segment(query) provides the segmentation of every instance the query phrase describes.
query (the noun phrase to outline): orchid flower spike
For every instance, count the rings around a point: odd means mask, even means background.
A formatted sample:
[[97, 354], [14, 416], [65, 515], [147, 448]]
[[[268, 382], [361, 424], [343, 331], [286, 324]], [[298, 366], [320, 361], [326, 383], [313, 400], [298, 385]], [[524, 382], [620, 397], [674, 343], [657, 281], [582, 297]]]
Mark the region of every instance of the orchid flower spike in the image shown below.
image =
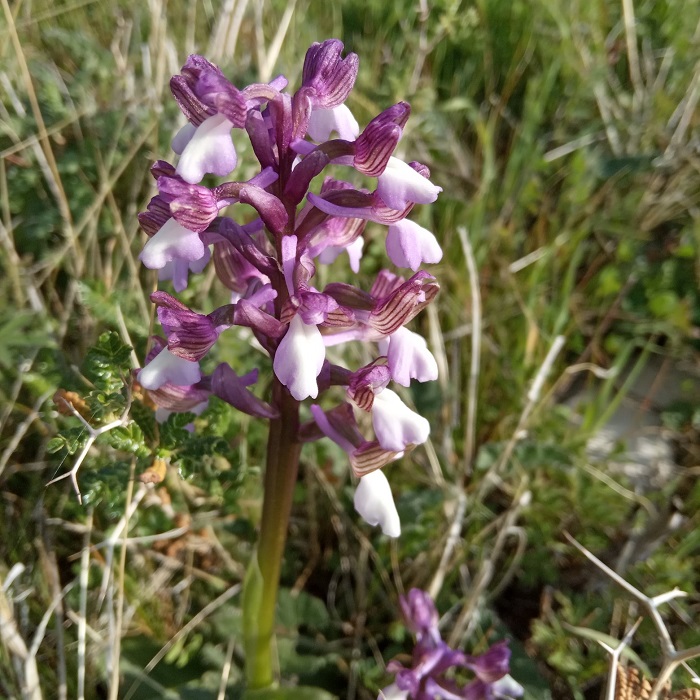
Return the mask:
[[[311, 440], [327, 437], [342, 447], [356, 483], [354, 505], [361, 517], [393, 538], [402, 528], [384, 468], [429, 438], [430, 423], [404, 403], [390, 382], [408, 387], [412, 381], [431, 381], [437, 377], [437, 364], [424, 339], [407, 325], [438, 295], [438, 280], [420, 267], [440, 261], [442, 252], [436, 235], [406, 217], [417, 206], [434, 202], [441, 190], [424, 164], [400, 159], [395, 153], [412, 110], [406, 101], [389, 106], [361, 127], [348, 107], [359, 71], [359, 58], [335, 38], [313, 44], [305, 55], [299, 87], [290, 89], [284, 76], [245, 86], [234, 86], [220, 68], [198, 54], [190, 56], [169, 86], [187, 124], [173, 137], [174, 163], [159, 159], [151, 170], [157, 190], [139, 220], [147, 238], [139, 259], [168, 286], [151, 295], [165, 339], [157, 338], [136, 377], [161, 411], [187, 411], [203, 404], [213, 395], [257, 419], [285, 422], [291, 410], [298, 425], [299, 402], [313, 398]], [[386, 230], [386, 252], [393, 265], [413, 271], [409, 277], [384, 268], [368, 290], [317, 271], [325, 264], [359, 273], [366, 245], [365, 226], [370, 220]], [[230, 303], [206, 312], [190, 308], [174, 297], [213, 260], [215, 276], [230, 293]], [[256, 343], [242, 375], [215, 359], [220, 337], [236, 326]], [[361, 368], [344, 365], [342, 352], [327, 349], [348, 342], [367, 342], [376, 360]], [[237, 174], [239, 153], [249, 153], [259, 166], [250, 180]], [[269, 356], [273, 375], [258, 384], [257, 359], [261, 350]], [[368, 411], [375, 435], [362, 435], [353, 412]], [[439, 666], [452, 657], [438, 654], [433, 660]], [[321, 288], [318, 277], [332, 278]], [[341, 180], [348, 168], [355, 177]], [[271, 384], [269, 396], [257, 395]], [[399, 697], [406, 690], [397, 679]]]

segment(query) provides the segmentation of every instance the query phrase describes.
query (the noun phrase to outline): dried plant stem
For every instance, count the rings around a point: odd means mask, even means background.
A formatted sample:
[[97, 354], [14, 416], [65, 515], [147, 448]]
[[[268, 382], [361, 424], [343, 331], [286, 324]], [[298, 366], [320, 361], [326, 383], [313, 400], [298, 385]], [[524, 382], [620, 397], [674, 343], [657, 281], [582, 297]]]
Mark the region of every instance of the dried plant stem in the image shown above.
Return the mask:
[[544, 384], [551, 371], [555, 361], [564, 345], [565, 337], [560, 335], [555, 337], [546, 356], [533, 380], [532, 384], [526, 396], [526, 402], [518, 422], [517, 426], [500, 459], [491, 466], [482, 480], [476, 498], [477, 502], [482, 502], [487, 493], [491, 490], [500, 473], [509, 460], [517, 443], [521, 438], [536, 405], [540, 398]]
[[[219, 596], [209, 603], [186, 624], [163, 646], [149, 662], [144, 669], [145, 674], [150, 673], [167, 654], [172, 647], [181, 639], [186, 636], [204, 620], [216, 610], [223, 605], [240, 592], [241, 588], [241, 584], [237, 584], [227, 589]], [[124, 696], [124, 700], [130, 700], [142, 683], [142, 679], [137, 679], [132, 684], [127, 692]]]
[[42, 696], [36, 659], [34, 654], [30, 654], [25, 641], [19, 633], [11, 605], [6, 596], [6, 590], [9, 586], [9, 575], [5, 585], [0, 586], [0, 639], [8, 651], [10, 656], [16, 658], [20, 685], [22, 692], [22, 700], [42, 700]]
[[278, 27], [276, 32], [269, 47], [265, 53], [265, 57], [260, 69], [260, 77], [262, 82], [268, 82], [272, 76], [273, 70], [278, 58], [292, 19], [294, 13], [297, 0], [288, 0], [283, 14], [279, 21]]
[[226, 700], [226, 690], [230, 674], [235, 646], [235, 637], [231, 637], [228, 644], [225, 660], [222, 669], [222, 673], [217, 696], [217, 700]]
[[116, 428], [124, 426], [129, 422], [129, 413], [132, 401], [128, 401], [125, 409], [120, 418], [97, 428], [93, 428], [73, 406], [68, 400], [61, 399], [75, 417], [79, 419], [88, 433], [88, 438], [83, 448], [76, 459], [70, 471], [49, 481], [47, 485], [52, 484], [66, 478], [70, 478], [79, 502], [82, 504], [82, 495], [79, 488], [77, 480], [77, 474], [84, 460], [92, 446], [99, 436]]
[[459, 227], [458, 231], [469, 274], [469, 280], [471, 293], [472, 311], [471, 356], [467, 395], [467, 412], [462, 483], [466, 482], [471, 474], [475, 452], [475, 439], [478, 393], [478, 383], [480, 368], [481, 335], [482, 321], [481, 299], [476, 264], [468, 234], [464, 227]]
[[522, 535], [516, 524], [522, 510], [529, 505], [531, 498], [531, 492], [527, 490], [521, 490], [516, 496], [510, 508], [501, 518], [494, 544], [490, 552], [486, 554], [470, 592], [469, 598], [465, 601], [448, 641], [450, 646], [454, 647], [462, 642], [474, 612], [482, 596], [491, 582], [494, 574], [497, 570], [496, 564], [503, 552], [507, 540], [514, 535], [518, 537], [518, 551], [524, 551]]
[[610, 670], [607, 683], [606, 694], [606, 700], [616, 700], [617, 678], [619, 661], [622, 653], [631, 641], [634, 634], [641, 623], [642, 619], [640, 616], [627, 633], [624, 638], [614, 649], [600, 641], [601, 646], [611, 655], [611, 659]]
[[[119, 693], [120, 667], [120, 655], [124, 605], [124, 591], [127, 547], [126, 542], [130, 516], [128, 505], [124, 515], [124, 524], [120, 550], [119, 573], [117, 584], [117, 592], [116, 611], [112, 639], [109, 652], [111, 659], [111, 674], [109, 690], [109, 700], [117, 700]], [[130, 474], [127, 489], [126, 504], [132, 503], [134, 481], [135, 459], [132, 459]]]
[[564, 533], [568, 541], [610, 578], [634, 597], [644, 607], [651, 619], [657, 631], [662, 652], [662, 667], [654, 683], [649, 700], [659, 700], [662, 696], [662, 692], [675, 670], [681, 665], [694, 658], [700, 657], [700, 645], [683, 650], [677, 650], [664, 621], [659, 612], [659, 606], [679, 597], [683, 597], [688, 594], [676, 588], [672, 590], [654, 597], [650, 597], [641, 592], [616, 572], [606, 565], [567, 533]]
[[[68, 233], [72, 238], [72, 219], [67, 197], [63, 187], [58, 168], [52, 149], [30, 73], [8, 0], [1, 0], [9, 32], [35, 120], [39, 130], [39, 140], [51, 175], [47, 179], [47, 183], [55, 198]], [[74, 241], [74, 250], [79, 253], [76, 240]]]
[[92, 533], [92, 522], [93, 516], [92, 509], [88, 509], [86, 529], [80, 563], [80, 571], [79, 582], [80, 586], [77, 654], [78, 658], [77, 677], [77, 700], [84, 700], [85, 696], [86, 663], [87, 607], [87, 599], [89, 576], [90, 554], [90, 544]]
[[451, 563], [454, 550], [460, 539], [467, 503], [467, 498], [462, 488], [460, 488], [457, 494], [457, 504], [452, 522], [450, 526], [446, 543], [437, 569], [434, 575], [428, 590], [431, 597], [436, 599], [442, 587], [447, 571], [452, 569]]
[[633, 0], [622, 0], [623, 13], [630, 77], [635, 93], [639, 95], [643, 92], [642, 78], [640, 69], [639, 56], [637, 41], [636, 24]]

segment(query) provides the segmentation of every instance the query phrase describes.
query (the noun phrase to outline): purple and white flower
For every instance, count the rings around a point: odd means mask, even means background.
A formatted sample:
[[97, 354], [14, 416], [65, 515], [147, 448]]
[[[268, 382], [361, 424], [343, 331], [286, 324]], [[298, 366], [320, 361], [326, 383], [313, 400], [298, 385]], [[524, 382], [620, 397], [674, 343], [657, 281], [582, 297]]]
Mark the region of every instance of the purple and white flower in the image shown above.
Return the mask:
[[[325, 410], [312, 405], [312, 440], [326, 436], [341, 446], [358, 481], [354, 501], [359, 515], [391, 537], [399, 536], [400, 522], [383, 468], [429, 438], [430, 425], [388, 387], [392, 380], [404, 386], [437, 378], [437, 365], [423, 338], [405, 327], [438, 294], [438, 283], [421, 265], [440, 261], [442, 252], [434, 234], [405, 218], [416, 205], [434, 202], [442, 188], [431, 182], [427, 166], [398, 159], [395, 153], [410, 114], [410, 105], [398, 101], [360, 128], [347, 103], [357, 77], [359, 60], [334, 38], [309, 47], [297, 91], [289, 91], [284, 76], [238, 89], [219, 68], [201, 56], [191, 55], [169, 86], [187, 122], [171, 143], [179, 157], [174, 165], [160, 160], [151, 168], [158, 190], [139, 219], [148, 237], [140, 258], [179, 292], [187, 286], [190, 274], [200, 274], [213, 256], [216, 276], [231, 293], [231, 302], [204, 315], [191, 309], [163, 290], [151, 295], [167, 340], [157, 340], [137, 378], [162, 410], [190, 410], [214, 395], [241, 411], [263, 419], [285, 421], [284, 407], [335, 392], [337, 404]], [[269, 354], [273, 372], [271, 397], [259, 398], [253, 391], [257, 368], [240, 377], [229, 365], [219, 364], [211, 375], [202, 374], [199, 363], [216, 345], [221, 334], [233, 325], [250, 329], [259, 347]], [[414, 271], [408, 280], [382, 269], [368, 291], [344, 282], [331, 281], [321, 290], [314, 286], [318, 266], [331, 264], [346, 252], [350, 270], [359, 272], [366, 241], [364, 230], [368, 221], [387, 227], [386, 250], [393, 264]], [[380, 358], [356, 371], [328, 361], [327, 348], [351, 341], [379, 343]], [[260, 167], [257, 175], [245, 182], [235, 176], [239, 158], [234, 142], [247, 138]], [[426, 684], [435, 680], [429, 671], [454, 658], [448, 651], [434, 651], [423, 667]], [[371, 413], [374, 436], [364, 437], [356, 424], [353, 405]], [[360, 187], [335, 177], [335, 171], [349, 168], [367, 182]], [[200, 184], [207, 174], [225, 179], [211, 188]], [[397, 677], [398, 695], [408, 691]]]
[[[510, 652], [506, 642], [498, 642], [480, 656], [469, 656], [459, 650], [455, 650], [442, 640], [438, 627], [438, 616], [434, 603], [428, 594], [418, 589], [412, 589], [407, 596], [400, 596], [400, 603], [406, 625], [416, 638], [411, 665], [406, 666], [397, 661], [391, 661], [386, 669], [395, 675], [395, 682], [379, 693], [378, 700], [401, 698], [407, 700], [435, 700], [440, 697], [449, 700], [504, 700], [522, 697], [524, 689], [508, 675]], [[459, 685], [451, 671], [455, 668], [470, 669], [476, 677], [465, 685]]]

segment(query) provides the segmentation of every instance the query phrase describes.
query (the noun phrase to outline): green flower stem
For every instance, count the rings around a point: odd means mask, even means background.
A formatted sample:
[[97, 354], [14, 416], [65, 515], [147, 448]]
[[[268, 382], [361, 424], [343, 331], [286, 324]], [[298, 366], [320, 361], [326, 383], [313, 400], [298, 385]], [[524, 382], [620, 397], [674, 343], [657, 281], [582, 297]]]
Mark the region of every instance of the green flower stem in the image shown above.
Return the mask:
[[280, 409], [280, 418], [270, 422], [262, 517], [257, 556], [252, 561], [246, 578], [243, 602], [243, 614], [246, 655], [246, 678], [249, 689], [267, 688], [274, 682], [273, 666], [275, 613], [281, 567], [298, 468], [301, 445], [298, 441], [299, 413], [299, 404], [280, 383], [275, 376], [273, 387], [274, 402]]

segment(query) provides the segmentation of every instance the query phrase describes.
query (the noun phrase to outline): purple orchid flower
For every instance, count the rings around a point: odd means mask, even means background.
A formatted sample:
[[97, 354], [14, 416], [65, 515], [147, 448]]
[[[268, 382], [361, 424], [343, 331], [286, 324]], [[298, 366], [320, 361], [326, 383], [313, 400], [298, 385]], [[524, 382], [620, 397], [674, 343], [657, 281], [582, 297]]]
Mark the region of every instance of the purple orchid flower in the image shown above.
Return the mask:
[[[282, 406], [336, 392], [337, 402], [311, 406], [311, 439], [330, 438], [343, 448], [357, 483], [354, 506], [363, 518], [391, 537], [399, 536], [400, 522], [383, 468], [429, 438], [429, 422], [406, 406], [389, 382], [409, 386], [411, 380], [430, 381], [437, 377], [437, 365], [423, 338], [405, 327], [438, 294], [438, 283], [421, 265], [440, 261], [442, 252], [434, 234], [406, 218], [415, 206], [434, 202], [440, 191], [424, 165], [399, 159], [395, 153], [410, 114], [409, 104], [400, 101], [384, 110], [361, 129], [347, 105], [358, 74], [359, 59], [334, 38], [309, 47], [297, 91], [289, 91], [283, 75], [267, 83], [235, 87], [219, 68], [201, 56], [191, 55], [169, 86], [188, 124], [173, 138], [173, 150], [180, 155], [174, 165], [160, 160], [151, 168], [158, 191], [138, 218], [148, 237], [140, 257], [145, 265], [182, 292], [190, 275], [201, 273], [212, 257], [216, 276], [231, 293], [231, 302], [203, 315], [161, 290], [151, 296], [167, 340], [156, 340], [137, 378], [162, 410], [192, 410], [213, 395], [250, 415], [273, 421], [284, 420]], [[272, 398], [256, 396], [257, 367], [241, 377], [223, 363], [210, 374], [202, 373], [221, 334], [233, 326], [248, 327], [272, 361]], [[369, 290], [333, 280], [322, 289], [314, 286], [318, 268], [347, 254], [351, 271], [359, 272], [369, 220], [387, 228], [386, 249], [392, 264], [414, 272], [408, 279], [383, 269]], [[379, 359], [356, 370], [328, 362], [327, 348], [356, 341], [379, 343]], [[248, 139], [260, 170], [251, 180], [236, 178], [238, 154], [233, 140]], [[456, 656], [433, 654], [424, 664], [426, 682], [433, 682], [434, 671]], [[354, 410], [370, 412], [374, 435], [364, 437], [355, 421]], [[336, 177], [336, 171], [351, 168], [363, 182], [359, 187]], [[205, 174], [225, 179], [221, 183], [200, 184]]]
[[[496, 643], [480, 656], [469, 656], [458, 650], [452, 649], [441, 637], [438, 627], [438, 615], [434, 603], [428, 594], [418, 589], [412, 589], [407, 596], [400, 596], [400, 604], [406, 625], [416, 638], [411, 666], [406, 666], [397, 661], [391, 661], [386, 669], [395, 675], [395, 682], [381, 691], [378, 700], [435, 700], [440, 697], [449, 700], [505, 700], [522, 697], [524, 689], [508, 675], [510, 652], [506, 641]], [[476, 677], [461, 687], [449, 672], [455, 668], [472, 670]]]

